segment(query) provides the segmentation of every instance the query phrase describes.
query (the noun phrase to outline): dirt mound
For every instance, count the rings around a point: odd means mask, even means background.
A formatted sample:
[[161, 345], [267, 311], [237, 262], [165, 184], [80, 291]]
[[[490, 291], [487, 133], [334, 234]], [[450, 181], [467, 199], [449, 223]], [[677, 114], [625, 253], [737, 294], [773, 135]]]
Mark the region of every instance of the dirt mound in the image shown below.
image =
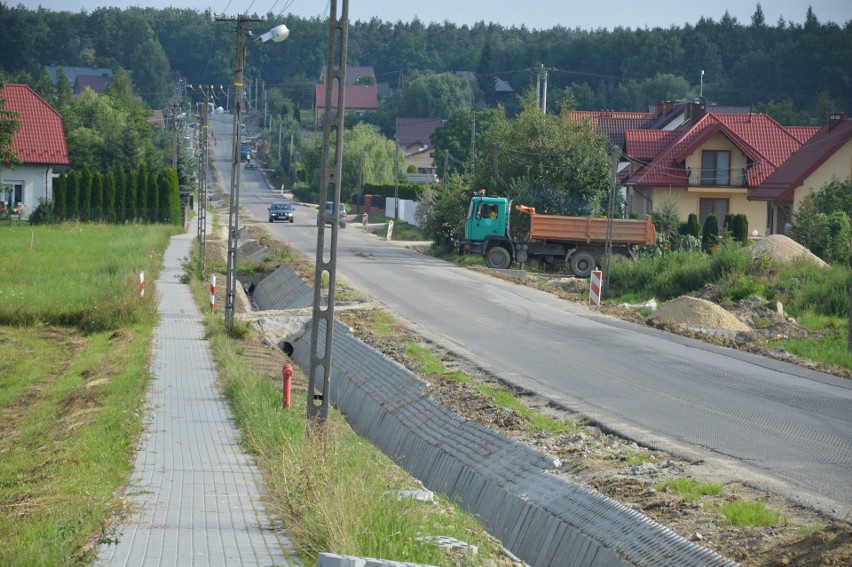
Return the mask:
[[805, 247], [786, 236], [779, 234], [774, 234], [755, 242], [752, 248], [752, 257], [756, 259], [760, 257], [764, 257], [784, 263], [790, 263], [798, 259], [804, 259], [814, 263], [821, 267], [828, 266], [824, 261], [812, 253]]
[[742, 322], [723, 308], [716, 304], [702, 299], [686, 296], [682, 296], [664, 303], [662, 307], [648, 318], [654, 321], [668, 323], [686, 327], [697, 327], [741, 332], [747, 332], [751, 330], [749, 326]]

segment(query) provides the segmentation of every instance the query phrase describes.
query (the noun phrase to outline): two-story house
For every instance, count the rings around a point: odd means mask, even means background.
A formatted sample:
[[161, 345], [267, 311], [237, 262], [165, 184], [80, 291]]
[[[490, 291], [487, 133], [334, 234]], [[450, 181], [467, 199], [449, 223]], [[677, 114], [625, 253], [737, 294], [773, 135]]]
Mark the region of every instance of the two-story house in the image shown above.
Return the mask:
[[768, 116], [754, 113], [740, 114], [717, 114], [704, 111], [704, 107], [696, 102], [690, 112], [690, 119], [673, 130], [626, 130], [623, 151], [630, 165], [620, 174], [626, 189], [627, 213], [646, 214], [666, 200], [674, 202], [683, 220], [694, 212], [702, 224], [711, 213], [721, 220], [727, 213], [746, 214], [751, 235], [765, 235], [769, 221], [766, 204], [749, 200], [749, 195], [816, 132], [818, 128], [792, 128], [782, 126]]
[[56, 169], [70, 164], [61, 115], [26, 85], [16, 84], [7, 84], [0, 94], [6, 101], [5, 108], [18, 114], [19, 128], [13, 135], [11, 151], [23, 162], [13, 168], [0, 170], [0, 199], [8, 210], [20, 210], [22, 218], [27, 218], [38, 205], [41, 199], [50, 200], [52, 196], [53, 179], [57, 174]]
[[829, 116], [828, 124], [811, 137], [803, 146], [796, 151], [755, 189], [749, 196], [751, 201], [766, 202], [768, 233], [784, 233], [786, 225], [794, 221], [795, 215], [803, 199], [833, 180], [848, 181], [852, 178], [852, 120], [848, 120], [845, 113], [837, 113]]

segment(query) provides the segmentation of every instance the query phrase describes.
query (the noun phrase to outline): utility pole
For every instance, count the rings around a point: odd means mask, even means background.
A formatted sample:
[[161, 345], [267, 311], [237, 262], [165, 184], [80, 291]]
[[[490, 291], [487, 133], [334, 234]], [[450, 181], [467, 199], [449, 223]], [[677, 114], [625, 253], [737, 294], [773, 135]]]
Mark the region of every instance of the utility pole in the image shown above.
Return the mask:
[[360, 151], [359, 167], [358, 182], [358, 193], [359, 199], [363, 194], [363, 172], [364, 166], [365, 152], [362, 148]]
[[294, 133], [291, 132], [290, 140], [288, 170], [290, 177], [291, 184], [295, 184], [297, 180], [294, 168], [294, 162], [296, 159], [296, 155], [294, 151]]
[[538, 70], [538, 75], [536, 91], [537, 96], [537, 100], [539, 103], [543, 113], [547, 113], [547, 93], [548, 71], [553, 69], [546, 68], [543, 64], [540, 64]]
[[280, 166], [281, 158], [282, 135], [283, 133], [283, 120], [280, 120], [279, 123], [278, 144], [277, 159]]
[[470, 153], [471, 170], [473, 170], [475, 166], [476, 146], [476, 111], [473, 109], [471, 119], [471, 155]]
[[608, 292], [609, 288], [611, 262], [612, 258], [612, 235], [614, 211], [615, 195], [617, 184], [617, 174], [618, 164], [621, 152], [619, 147], [613, 146], [611, 153], [612, 174], [608, 206], [606, 239], [604, 259], [602, 268], [604, 269], [604, 280], [602, 283], [602, 296]]
[[394, 218], [399, 218], [399, 147], [394, 139], [395, 155], [394, 169], [395, 185], [395, 205]]
[[499, 145], [496, 143], [492, 143], [492, 162], [493, 170], [492, 174], [493, 178], [493, 186], [492, 188], [493, 194], [500, 194], [498, 189], [499, 185], [499, 168], [498, 157]]
[[445, 150], [444, 155], [443, 172], [441, 180], [441, 186], [446, 187], [448, 180], [447, 178], [448, 176], [449, 150]]
[[200, 114], [201, 124], [199, 135], [200, 167], [198, 210], [198, 230], [199, 250], [202, 272], [206, 269], [206, 223], [207, 189], [208, 145], [209, 136], [208, 129], [209, 105], [209, 97], [210, 91], [207, 86], [203, 86], [204, 100], [203, 108]]
[[[329, 0], [329, 37], [327, 51], [325, 106], [324, 108], [322, 170], [318, 196], [320, 204], [329, 199], [333, 205], [332, 211], [331, 241], [328, 251], [325, 246], [325, 227], [324, 208], [320, 208], [319, 226], [317, 230], [317, 238], [309, 368], [307, 390], [307, 418], [310, 424], [323, 431], [327, 418], [330, 398], [335, 297], [338, 224], [337, 219], [341, 188], [340, 183], [342, 170], [345, 105], [345, 81], [349, 20], [349, 0], [342, 0], [342, 10], [338, 16], [338, 0]], [[332, 115], [332, 85], [339, 84], [336, 114]], [[334, 170], [331, 170], [330, 157], [332, 128], [336, 134], [334, 142]], [[323, 309], [323, 280], [327, 277], [327, 305]], [[328, 193], [329, 188], [334, 192], [330, 199]], [[324, 336], [320, 339], [321, 329]]]
[[178, 140], [177, 119], [177, 104], [174, 100], [171, 104], [172, 132], [173, 133], [172, 140], [172, 166], [175, 171], [177, 171], [177, 144]]
[[245, 21], [262, 21], [239, 15], [237, 19], [237, 33], [235, 73], [235, 103], [233, 115], [233, 146], [228, 231], [228, 241], [226, 287], [225, 322], [226, 327], [230, 329], [233, 324], [235, 296], [239, 225], [239, 188], [240, 166], [240, 136], [241, 112], [243, 104], [243, 76], [245, 64], [246, 53], [244, 31]]

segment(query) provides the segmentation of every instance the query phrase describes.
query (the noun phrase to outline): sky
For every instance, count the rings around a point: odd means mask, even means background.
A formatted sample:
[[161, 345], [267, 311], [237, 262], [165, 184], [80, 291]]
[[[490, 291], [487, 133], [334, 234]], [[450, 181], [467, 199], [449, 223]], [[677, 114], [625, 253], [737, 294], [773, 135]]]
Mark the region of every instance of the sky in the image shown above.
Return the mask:
[[[547, 29], [560, 25], [567, 28], [593, 29], [618, 27], [643, 28], [682, 26], [687, 23], [694, 24], [703, 16], [719, 22], [726, 10], [742, 24], [749, 24], [758, 0], [734, 0], [701, 3], [667, 0], [609, 0], [600, 4], [594, 2], [573, 0], [349, 0], [350, 21], [369, 20], [373, 17], [392, 22], [409, 21], [417, 17], [424, 23], [447, 21], [459, 25], [470, 25], [480, 21], [497, 23], [507, 27], [523, 25], [531, 29]], [[125, 8], [130, 6], [151, 7], [160, 9], [172, 6], [203, 11], [209, 9], [215, 14], [234, 16], [239, 13], [283, 15], [289, 13], [306, 18], [327, 16], [329, 2], [325, 0], [182, 0], [178, 2], [171, 0], [0, 0], [8, 6], [22, 5], [33, 10], [39, 6], [52, 11], [91, 11], [102, 6]], [[788, 22], [803, 23], [808, 6], [812, 7], [820, 22], [833, 22], [842, 26], [852, 19], [852, 0], [761, 0], [761, 5], [767, 25], [775, 25], [781, 17]], [[338, 0], [339, 11], [343, 0]]]

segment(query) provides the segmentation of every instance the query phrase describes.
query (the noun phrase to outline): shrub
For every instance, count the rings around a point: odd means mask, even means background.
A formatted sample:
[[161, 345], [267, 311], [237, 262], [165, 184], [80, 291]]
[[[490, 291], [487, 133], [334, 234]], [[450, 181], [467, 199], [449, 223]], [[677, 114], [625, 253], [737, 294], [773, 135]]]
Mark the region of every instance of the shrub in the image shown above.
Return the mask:
[[705, 220], [702, 232], [702, 248], [707, 251], [717, 244], [719, 231], [718, 220], [715, 215], [711, 214]]
[[694, 213], [690, 213], [686, 225], [686, 232], [683, 234], [694, 236], [697, 240], [701, 235], [701, 224], [699, 223], [697, 215]]

